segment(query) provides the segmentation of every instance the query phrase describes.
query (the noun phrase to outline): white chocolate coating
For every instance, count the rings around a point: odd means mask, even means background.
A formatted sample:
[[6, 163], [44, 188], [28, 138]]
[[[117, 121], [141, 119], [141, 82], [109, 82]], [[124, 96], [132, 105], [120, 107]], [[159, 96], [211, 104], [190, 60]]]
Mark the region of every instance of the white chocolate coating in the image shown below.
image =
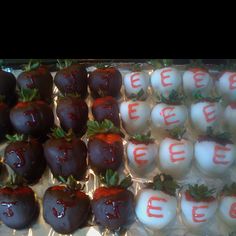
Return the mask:
[[224, 112], [224, 121], [226, 125], [227, 125], [229, 130], [232, 131], [232, 130], [235, 131], [236, 129], [236, 104], [229, 104], [226, 108]]

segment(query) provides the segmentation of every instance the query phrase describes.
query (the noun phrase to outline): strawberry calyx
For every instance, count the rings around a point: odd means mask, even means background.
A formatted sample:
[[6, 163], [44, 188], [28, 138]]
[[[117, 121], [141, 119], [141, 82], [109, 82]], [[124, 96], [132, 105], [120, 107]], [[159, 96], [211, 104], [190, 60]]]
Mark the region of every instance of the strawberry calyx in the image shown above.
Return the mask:
[[19, 141], [23, 141], [27, 139], [26, 138], [24, 134], [17, 134], [11, 135], [7, 134], [6, 136], [7, 140], [11, 143]]
[[41, 65], [41, 64], [40, 60], [35, 60], [31, 59], [27, 65], [24, 65], [24, 68], [23, 68], [25, 72], [27, 72], [38, 69]]
[[168, 132], [171, 138], [178, 140], [181, 140], [186, 132], [186, 129], [182, 127], [177, 127], [171, 130], [168, 130]]
[[52, 133], [48, 136], [51, 138], [58, 139], [64, 138], [67, 142], [70, 142], [72, 139], [74, 135], [72, 129], [69, 129], [68, 132], [66, 132], [60, 127], [56, 127], [51, 129]]
[[168, 97], [166, 97], [161, 94], [162, 95], [157, 94], [156, 96], [159, 103], [163, 103], [171, 105], [178, 105], [182, 104], [186, 97], [184, 95], [180, 95], [176, 90], [172, 90]]
[[137, 134], [131, 137], [130, 140], [133, 143], [143, 143], [145, 144], [154, 143], [155, 139], [154, 141], [154, 138], [151, 138], [151, 132], [146, 133], [148, 134]]
[[205, 102], [203, 101], [208, 102], [218, 102], [222, 99], [221, 96], [214, 96], [216, 97], [208, 96], [203, 96], [200, 92], [196, 92], [193, 96], [193, 98], [195, 102], [195, 103], [200, 102]]
[[224, 196], [234, 196], [235, 198], [236, 194], [236, 182], [234, 182], [230, 185], [227, 185], [227, 184], [223, 187], [222, 191], [221, 191]]
[[81, 184], [72, 176], [74, 175], [71, 175], [67, 178], [65, 178], [61, 176], [58, 176], [57, 179], [63, 184], [67, 186], [65, 187], [71, 190], [83, 190], [85, 187], [86, 186]]
[[39, 98], [39, 96], [38, 89], [37, 89], [21, 88], [19, 92], [19, 101], [24, 102], [30, 102], [35, 100]]

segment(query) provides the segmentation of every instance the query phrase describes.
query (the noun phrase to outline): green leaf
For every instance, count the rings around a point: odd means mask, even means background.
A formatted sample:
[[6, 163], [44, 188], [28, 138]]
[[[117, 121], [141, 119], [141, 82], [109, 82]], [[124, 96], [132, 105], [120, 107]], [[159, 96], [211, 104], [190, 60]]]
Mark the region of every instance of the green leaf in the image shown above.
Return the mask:
[[128, 97], [134, 101], [139, 100], [141, 100], [143, 96], [145, 93], [143, 89], [140, 89], [137, 93], [133, 93]]
[[223, 192], [225, 196], [235, 196], [236, 194], [236, 183], [234, 182], [230, 185], [225, 185], [222, 190], [222, 192]]
[[137, 134], [131, 137], [131, 139], [136, 140], [142, 142], [153, 142], [154, 140], [155, 139], [151, 138], [151, 132], [146, 133], [148, 134]]
[[41, 64], [40, 60], [31, 59], [28, 64], [24, 66], [24, 71], [26, 71], [26, 72], [34, 70], [38, 68], [38, 66], [39, 68]]
[[211, 102], [218, 102], [223, 98], [220, 96], [211, 97], [207, 96], [203, 96], [200, 92], [196, 92], [198, 93], [193, 94], [193, 97], [196, 102], [206, 101]]
[[28, 102], [32, 101], [36, 99], [38, 99], [39, 95], [38, 91], [37, 89], [21, 88], [19, 95], [19, 97], [20, 101], [24, 102]]
[[210, 199], [215, 192], [215, 189], [214, 188], [210, 189], [209, 190], [207, 186], [202, 184], [203, 185], [194, 184], [196, 185], [189, 185], [189, 186], [187, 191], [194, 200], [199, 201], [206, 200]]
[[24, 134], [17, 134], [11, 135], [7, 134], [6, 137], [8, 141], [12, 142], [21, 141], [25, 140], [25, 138]]
[[118, 184], [119, 180], [119, 178], [118, 173], [113, 171], [114, 170], [108, 169], [105, 174], [105, 182], [109, 188], [111, 186], [116, 186]]
[[119, 186], [126, 189], [130, 187], [133, 183], [132, 179], [130, 175], [129, 175], [123, 179], [120, 183]]
[[175, 139], [181, 140], [186, 131], [186, 129], [182, 127], [177, 127], [171, 130], [169, 130], [169, 132], [170, 136], [174, 138]]
[[160, 102], [168, 104], [180, 104], [184, 101], [186, 97], [184, 95], [180, 95], [176, 90], [172, 90], [168, 97], [166, 97], [161, 94], [160, 96], [158, 95], [157, 94], [157, 98]]
[[59, 139], [61, 138], [65, 138], [66, 140], [66, 141], [70, 142], [72, 139], [74, 135], [72, 129], [69, 129], [67, 133], [60, 127], [54, 127], [56, 128], [52, 128], [51, 131], [52, 131], [51, 138]]
[[162, 63], [164, 67], [168, 67], [172, 65], [173, 65], [173, 60], [171, 59], [164, 59], [163, 58]]
[[95, 121], [88, 121], [87, 124], [87, 136], [90, 137], [100, 133], [116, 133], [121, 134], [120, 129], [114, 126], [114, 124], [109, 120], [105, 119], [105, 120], [101, 122]]

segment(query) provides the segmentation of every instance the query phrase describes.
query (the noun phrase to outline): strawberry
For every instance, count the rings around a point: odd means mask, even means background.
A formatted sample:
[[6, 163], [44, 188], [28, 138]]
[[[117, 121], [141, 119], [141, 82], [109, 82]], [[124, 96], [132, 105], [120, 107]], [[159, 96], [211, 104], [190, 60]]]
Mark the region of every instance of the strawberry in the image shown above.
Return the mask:
[[16, 104], [10, 111], [10, 119], [13, 126], [15, 130], [19, 133], [27, 135], [31, 135], [37, 138], [43, 137], [49, 132], [52, 127], [54, 123], [54, 116], [51, 107], [44, 102], [39, 100], [34, 100], [37, 94], [37, 90], [33, 89], [34, 90], [28, 89], [22, 89], [20, 92], [20, 97], [21, 101]]
[[89, 163], [92, 169], [97, 173], [104, 173], [108, 169], [117, 170], [121, 166], [124, 153], [122, 138], [119, 129], [114, 126], [112, 122], [108, 120], [105, 120], [100, 123], [96, 121], [88, 121], [88, 129], [87, 134], [89, 138], [88, 145], [88, 153]]
[[39, 209], [38, 203], [35, 197], [35, 194], [31, 188], [27, 186], [16, 184], [16, 182], [7, 183], [6, 187], [0, 187], [0, 220], [7, 226], [14, 229], [22, 229], [30, 226], [36, 219], [38, 217]]
[[93, 198], [91, 203], [93, 212], [94, 213], [96, 222], [103, 227], [112, 230], [117, 230], [122, 227], [126, 227], [129, 224], [134, 221], [134, 196], [132, 192], [126, 189], [133, 184], [130, 176], [127, 177], [119, 183], [119, 177], [117, 173], [112, 171], [113, 170], [108, 169], [103, 180], [104, 180], [107, 186], [100, 187], [96, 189], [93, 195]]
[[67, 131], [70, 129], [72, 129], [74, 133], [79, 135], [82, 136], [86, 131], [86, 125], [88, 118], [88, 107], [85, 101], [74, 95], [64, 97], [60, 97], [57, 103], [56, 113], [59, 119], [61, 127], [65, 130]]
[[105, 66], [101, 65], [103, 66], [98, 66], [95, 70], [90, 73], [88, 82], [89, 86], [91, 92], [93, 97], [100, 97], [109, 96], [118, 97], [122, 84], [122, 76], [120, 72], [114, 67], [109, 66]]
[[10, 110], [8, 106], [3, 102], [0, 101], [0, 140], [4, 139], [6, 134], [11, 132], [12, 130], [11, 121], [10, 123], [10, 118], [9, 113], [10, 115]]
[[17, 78], [17, 83], [21, 90], [22, 89], [36, 89], [38, 90], [40, 99], [48, 103], [51, 103], [52, 99], [53, 85], [53, 78], [49, 71], [47, 70], [45, 66], [41, 66], [39, 62], [34, 62], [33, 64], [31, 60], [28, 65], [26, 65], [25, 69]]
[[84, 178], [87, 168], [87, 161], [86, 163], [87, 155], [87, 149], [85, 143], [81, 140], [72, 134], [71, 130], [67, 133], [60, 128], [54, 128], [50, 139], [45, 142], [44, 147], [44, 154], [49, 167], [52, 173], [56, 177], [61, 176], [66, 178], [73, 174], [74, 179], [80, 180]]
[[100, 122], [106, 119], [107, 119], [113, 122], [114, 125], [118, 127], [120, 126], [119, 109], [118, 105], [116, 101], [113, 97], [109, 96], [101, 98], [99, 98], [95, 99], [92, 105], [92, 113], [94, 117], [94, 119]]
[[188, 140], [183, 138], [183, 137], [185, 130], [179, 128], [175, 128], [169, 132], [170, 136], [163, 139], [160, 144], [159, 152], [159, 156], [158, 160], [160, 169], [167, 174], [169, 174], [176, 178], [180, 178], [187, 174], [191, 166], [193, 157], [193, 146], [192, 142]]
[[236, 223], [236, 183], [234, 182], [230, 185], [225, 185], [221, 193], [219, 209], [219, 215], [220, 217], [227, 225], [235, 227]]
[[176, 190], [180, 186], [173, 179], [170, 175], [167, 175], [162, 173], [162, 174], [157, 175], [153, 178], [153, 182], [149, 183], [146, 188], [139, 190], [136, 200], [136, 204], [135, 209], [136, 215], [139, 221], [146, 226], [154, 230], [161, 229], [168, 226], [176, 217], [177, 203], [176, 194]]
[[[84, 225], [89, 215], [90, 211], [90, 201], [89, 197], [85, 193], [81, 191], [81, 185], [76, 184], [76, 182], [73, 177], [69, 177], [66, 184], [62, 185], [51, 186], [45, 191], [43, 199], [43, 216], [45, 221], [57, 232], [61, 234], [71, 234], [79, 228]], [[60, 179], [65, 183], [65, 179], [61, 178]]]
[[185, 123], [187, 119], [188, 114], [187, 109], [185, 105], [181, 105], [184, 97], [180, 96], [174, 89], [167, 98], [161, 95], [159, 99], [160, 101], [152, 110], [151, 115], [151, 119], [154, 126], [170, 130], [180, 126], [184, 126]]
[[194, 184], [196, 185], [189, 185], [186, 191], [183, 192], [181, 199], [181, 204], [182, 218], [185, 224], [193, 228], [201, 227], [201, 226], [205, 224], [205, 226], [213, 216], [215, 214], [217, 207], [217, 201], [213, 194], [215, 191], [215, 189], [208, 189], [208, 187], [202, 184], [203, 185]]
[[17, 175], [23, 178], [29, 184], [34, 183], [39, 180], [44, 172], [46, 167], [46, 163], [43, 152], [43, 148], [42, 144], [37, 141], [38, 140], [32, 139], [26, 140], [24, 136], [15, 134], [14, 136], [7, 135], [8, 140], [10, 142], [5, 149], [4, 156], [4, 163], [11, 167]]
[[127, 145], [127, 149], [126, 150], [129, 163], [130, 166], [136, 173], [141, 175], [149, 173], [153, 170], [156, 164], [157, 158], [158, 149], [157, 145], [154, 140], [154, 139], [150, 138], [150, 134], [146, 135], [136, 135], [130, 138]]
[[81, 98], [85, 98], [87, 95], [87, 82], [88, 84], [87, 77], [87, 72], [84, 66], [77, 64], [71, 64], [74, 62], [70, 60], [66, 60], [63, 62], [59, 60], [59, 61], [58, 65], [60, 70], [56, 73], [54, 80], [55, 85], [56, 85], [60, 92], [64, 95], [69, 94], [80, 95]]
[[208, 129], [207, 134], [208, 135], [200, 136], [195, 144], [194, 151], [195, 158], [197, 166], [203, 173], [209, 176], [214, 177], [220, 176], [226, 173], [230, 166], [234, 163], [236, 154], [236, 147], [230, 139], [229, 135], [227, 133], [223, 133], [213, 134], [212, 129]]
[[171, 68], [172, 61], [168, 59], [163, 59], [163, 61], [159, 62], [158, 65], [158, 69], [157, 69], [152, 73], [151, 78], [151, 84], [154, 91], [160, 95], [164, 97], [168, 97], [173, 90], [178, 91], [181, 85], [181, 76], [180, 72], [176, 69], [172, 67]]

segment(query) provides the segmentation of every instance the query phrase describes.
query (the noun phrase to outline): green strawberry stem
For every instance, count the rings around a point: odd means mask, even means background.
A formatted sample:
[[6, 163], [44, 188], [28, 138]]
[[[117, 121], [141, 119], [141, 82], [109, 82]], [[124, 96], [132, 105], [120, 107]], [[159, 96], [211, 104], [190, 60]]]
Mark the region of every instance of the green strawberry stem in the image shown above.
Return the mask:
[[11, 135], [7, 134], [6, 137], [9, 142], [13, 142], [26, 140], [25, 139], [25, 138], [24, 134], [17, 134]]
[[21, 88], [21, 89], [19, 93], [19, 97], [20, 101], [25, 102], [29, 102], [34, 100], [38, 98], [38, 91], [37, 89]]
[[221, 96], [211, 97], [204, 96], [199, 92], [198, 92], [194, 94], [193, 97], [196, 102], [200, 102], [205, 100], [211, 102], [219, 102], [221, 100]]
[[222, 193], [226, 196], [235, 196], [236, 194], [236, 182], [234, 182], [230, 185], [225, 185], [222, 190]]
[[175, 139], [180, 140], [182, 139], [184, 134], [185, 134], [186, 130], [185, 128], [181, 127], [177, 127], [173, 129], [168, 131], [171, 137]]
[[71, 141], [73, 137], [73, 133], [72, 129], [68, 129], [70, 130], [67, 132], [66, 132], [60, 127], [54, 127], [56, 128], [52, 128], [51, 131], [52, 131], [51, 138], [60, 139], [60, 138], [64, 138], [67, 139], [65, 140], [69, 142]]
[[140, 100], [143, 96], [145, 93], [143, 89], [140, 89], [137, 93], [133, 93], [130, 95], [130, 99], [132, 99], [134, 101]]
[[136, 63], [132, 65], [131, 69], [133, 72], [137, 72], [142, 71], [142, 64], [140, 63]]
[[70, 66], [76, 62], [76, 60], [70, 59], [66, 59], [62, 60], [58, 59], [57, 62], [57, 64], [56, 64], [59, 69], [61, 70]]
[[26, 71], [26, 72], [34, 70], [38, 68], [39, 66], [40, 68], [41, 62], [39, 60], [35, 60], [37, 61], [31, 59], [28, 64], [24, 66], [24, 71]]
[[180, 187], [176, 181], [175, 181], [171, 175], [167, 175], [167, 174], [162, 173], [157, 175], [153, 178], [153, 182], [149, 183], [148, 186], [149, 187], [153, 188], [155, 190], [159, 190], [164, 192], [172, 196], [175, 196], [176, 194], [176, 190]]
[[158, 101], [166, 104], [180, 104], [184, 101], [185, 97], [184, 95], [180, 95], [176, 90], [172, 90], [168, 97], [167, 98], [162, 95], [162, 94], [159, 96], [157, 96]]
[[113, 122], [112, 122], [109, 120], [105, 119], [105, 120], [101, 122], [95, 121], [88, 121], [87, 124], [87, 136], [89, 137], [93, 136], [97, 134], [104, 133], [116, 133], [121, 134], [121, 133], [120, 129], [114, 126]]
[[70, 175], [66, 180], [64, 177], [60, 176], [58, 176], [59, 181], [66, 185], [69, 189], [76, 190], [83, 190], [84, 188], [84, 184], [83, 186], [79, 183], [77, 183], [76, 179], [72, 176], [74, 175]]
[[105, 175], [101, 175], [100, 178], [103, 183], [107, 185], [107, 187], [113, 187], [115, 186], [125, 188], [125, 189], [131, 186], [132, 184], [133, 183], [130, 175], [126, 176], [123, 180], [120, 181], [119, 176], [117, 172], [110, 169], [107, 169]]
[[153, 142], [154, 140], [155, 139], [151, 138], [151, 132], [146, 133], [148, 134], [137, 134], [131, 137], [132, 140], [136, 140], [142, 142]]
[[160, 69], [165, 67], [169, 67], [169, 66], [173, 65], [173, 60], [171, 59], [152, 59], [154, 60], [150, 60], [149, 63], [150, 64], [156, 69]]
[[196, 201], [208, 200], [209, 199], [213, 197], [211, 196], [215, 193], [215, 189], [214, 188], [210, 189], [205, 185], [204, 184], [200, 185], [197, 184], [193, 185], [189, 185], [187, 190], [185, 191]]
[[205, 69], [206, 70], [207, 69], [206, 65], [203, 64], [202, 59], [191, 59], [190, 62], [186, 67], [186, 69], [195, 68]]
[[215, 133], [214, 132], [214, 131], [212, 127], [207, 127], [206, 134], [207, 136], [221, 140], [230, 140], [232, 138], [230, 133], [229, 132]]
[[105, 63], [99, 63], [95, 64], [95, 67], [98, 69], [103, 69], [112, 67], [112, 65]]

